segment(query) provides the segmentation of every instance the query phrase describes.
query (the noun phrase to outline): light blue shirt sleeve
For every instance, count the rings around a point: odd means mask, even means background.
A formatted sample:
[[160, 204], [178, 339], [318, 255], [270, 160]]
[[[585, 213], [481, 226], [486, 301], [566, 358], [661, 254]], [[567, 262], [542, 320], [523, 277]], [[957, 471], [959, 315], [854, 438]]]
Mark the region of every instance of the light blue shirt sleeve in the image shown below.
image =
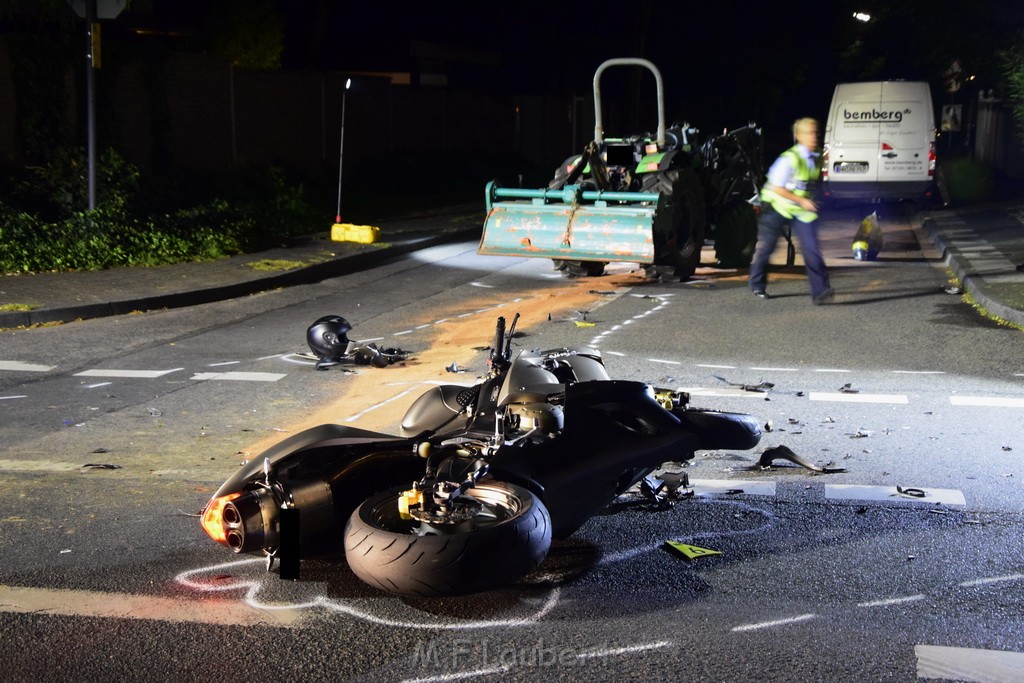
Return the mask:
[[[796, 185], [791, 182], [795, 174], [795, 169], [792, 162], [791, 156], [787, 154], [780, 154], [773, 163], [769, 169], [766, 178], [767, 183], [775, 186], [793, 190]], [[817, 154], [801, 146], [799, 152], [809, 165], [813, 168]]]
[[767, 183], [779, 187], [785, 188], [794, 174], [794, 170], [789, 155], [782, 154], [773, 163], [769, 169], [766, 178]]

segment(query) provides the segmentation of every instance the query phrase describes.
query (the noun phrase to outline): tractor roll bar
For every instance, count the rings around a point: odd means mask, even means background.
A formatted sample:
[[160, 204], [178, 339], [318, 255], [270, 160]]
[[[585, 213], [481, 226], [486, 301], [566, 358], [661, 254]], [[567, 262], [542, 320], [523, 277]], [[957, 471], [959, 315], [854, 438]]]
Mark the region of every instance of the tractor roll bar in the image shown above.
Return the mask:
[[629, 65], [641, 66], [647, 68], [653, 75], [656, 81], [658, 110], [657, 144], [661, 147], [665, 146], [666, 132], [664, 109], [664, 99], [662, 78], [660, 72], [654, 64], [647, 59], [637, 58], [616, 58], [607, 60], [601, 64], [595, 72], [593, 84], [595, 103], [595, 128], [594, 139], [600, 145], [604, 140], [600, 90], [600, 77], [607, 68], [612, 66]]

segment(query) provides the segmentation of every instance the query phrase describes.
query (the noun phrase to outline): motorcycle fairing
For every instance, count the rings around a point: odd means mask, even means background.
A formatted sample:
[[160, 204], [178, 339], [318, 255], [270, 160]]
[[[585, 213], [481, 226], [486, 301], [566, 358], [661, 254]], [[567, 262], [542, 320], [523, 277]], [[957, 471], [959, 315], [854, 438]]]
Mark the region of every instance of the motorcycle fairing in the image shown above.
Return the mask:
[[247, 484], [259, 478], [264, 472], [265, 463], [269, 462], [272, 471], [276, 471], [282, 462], [304, 452], [316, 449], [328, 449], [337, 460], [337, 464], [340, 469], [346, 460], [354, 460], [361, 449], [352, 447], [372, 445], [386, 445], [388, 449], [399, 449], [407, 445], [411, 453], [414, 443], [408, 439], [336, 424], [323, 424], [302, 431], [287, 438], [271, 447], [239, 468], [215, 493], [214, 498], [243, 490]]
[[414, 450], [414, 441], [340, 425], [326, 424], [305, 430], [275, 445], [239, 469], [213, 496], [202, 513], [202, 526], [212, 538], [238, 552], [262, 551], [274, 556], [282, 542], [279, 510], [294, 509], [300, 519], [298, 540], [292, 539], [302, 557], [337, 553], [340, 547], [338, 534], [357, 505], [370, 496], [387, 489], [409, 485], [423, 476], [424, 460]]
[[679, 419], [660, 406], [649, 386], [640, 382], [610, 380], [569, 385], [565, 393], [565, 432], [560, 438], [538, 443], [503, 446], [490, 460], [492, 476], [525, 485], [541, 498], [550, 513], [553, 537], [565, 538], [616, 497], [664, 462], [690, 459], [699, 447], [697, 437], [682, 427]]

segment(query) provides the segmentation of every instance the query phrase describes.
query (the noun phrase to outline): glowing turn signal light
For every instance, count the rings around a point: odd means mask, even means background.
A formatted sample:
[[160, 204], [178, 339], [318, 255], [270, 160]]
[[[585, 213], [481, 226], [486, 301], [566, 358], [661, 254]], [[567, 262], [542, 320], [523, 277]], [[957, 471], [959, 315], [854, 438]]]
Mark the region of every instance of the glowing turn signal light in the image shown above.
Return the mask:
[[226, 536], [226, 530], [223, 519], [223, 512], [226, 504], [242, 495], [238, 492], [221, 497], [211, 499], [203, 511], [200, 522], [203, 529], [213, 540], [226, 545], [227, 541]]

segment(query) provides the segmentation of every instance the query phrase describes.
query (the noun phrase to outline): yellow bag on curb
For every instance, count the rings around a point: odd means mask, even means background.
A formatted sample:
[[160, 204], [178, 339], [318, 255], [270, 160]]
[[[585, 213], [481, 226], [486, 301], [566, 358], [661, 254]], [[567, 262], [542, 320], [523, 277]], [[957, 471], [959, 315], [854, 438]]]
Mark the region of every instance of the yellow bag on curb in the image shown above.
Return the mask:
[[380, 232], [380, 228], [375, 226], [350, 224], [344, 223], [336, 223], [332, 225], [331, 234], [331, 240], [336, 241], [346, 241], [367, 244], [375, 243], [378, 240]]
[[878, 223], [877, 212], [873, 212], [862, 220], [853, 241], [852, 247], [854, 259], [862, 261], [867, 260], [875, 260], [883, 245], [883, 238], [881, 229]]

